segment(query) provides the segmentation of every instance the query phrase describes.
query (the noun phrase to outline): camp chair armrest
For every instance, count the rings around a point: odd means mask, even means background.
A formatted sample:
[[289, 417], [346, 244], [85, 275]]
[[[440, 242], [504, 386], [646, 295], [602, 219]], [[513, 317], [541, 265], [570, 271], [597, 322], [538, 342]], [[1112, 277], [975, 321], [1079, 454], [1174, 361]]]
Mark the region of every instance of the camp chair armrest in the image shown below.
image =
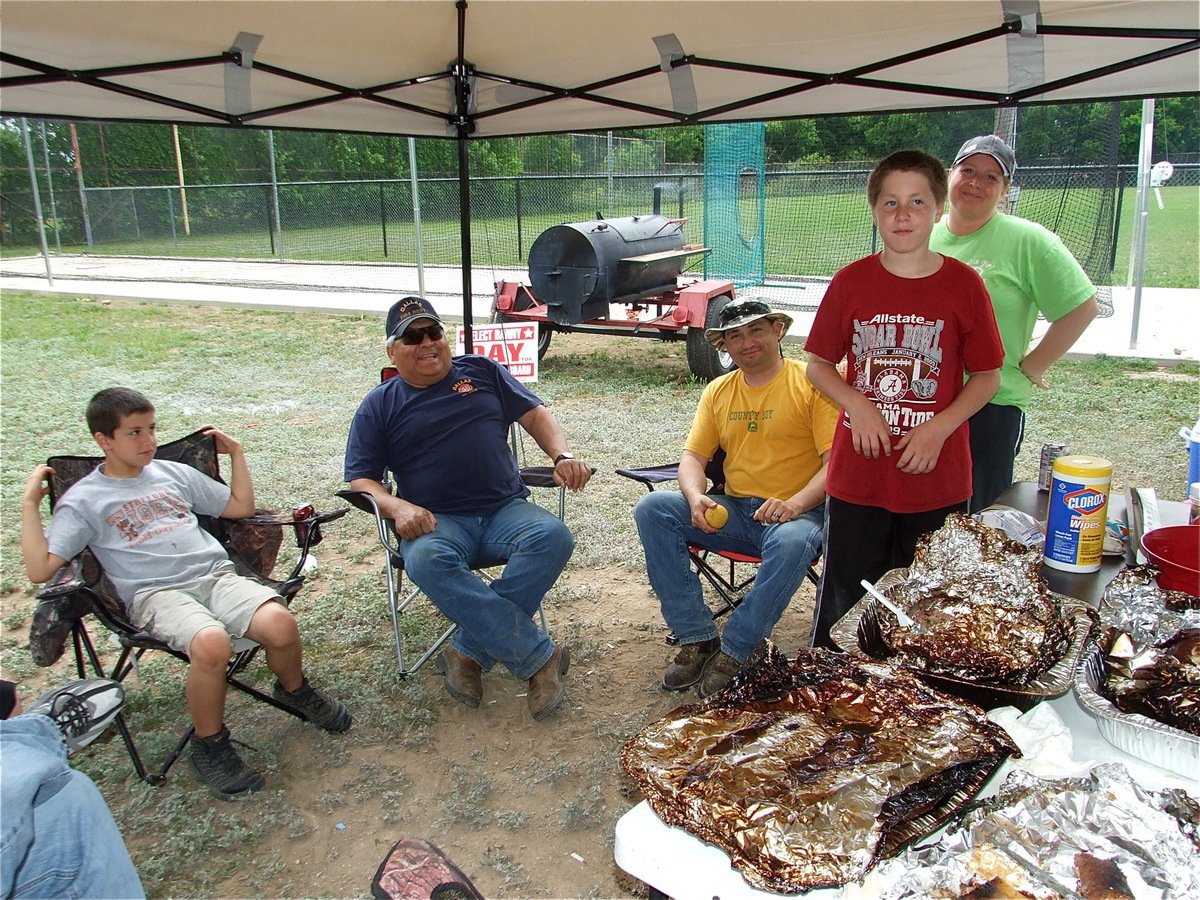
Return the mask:
[[36, 596], [39, 600], [52, 598], [75, 592], [88, 586], [83, 574], [82, 561], [77, 557], [68, 561], [53, 574], [42, 589], [37, 592]]
[[293, 514], [282, 516], [278, 514], [261, 510], [257, 511], [255, 515], [244, 518], [221, 518], [222, 523], [268, 527], [282, 527], [305, 523], [323, 524], [340, 518], [349, 512], [348, 508], [343, 507], [338, 509], [324, 512], [316, 512], [312, 518], [297, 520]]
[[338, 497], [345, 500], [355, 508], [374, 517], [376, 523], [378, 540], [387, 553], [389, 559], [393, 565], [400, 565], [399, 548], [399, 537], [394, 530], [393, 520], [384, 516], [376, 500], [369, 492], [346, 489], [342, 489], [335, 492]]
[[37, 592], [38, 603], [30, 626], [29, 649], [36, 664], [41, 667], [53, 665], [62, 656], [66, 642], [76, 622], [95, 610], [99, 599], [84, 577], [82, 561], [77, 557], [68, 562], [57, 571], [44, 588]]
[[373, 496], [369, 492], [347, 489], [341, 489], [335, 492], [336, 496], [350, 503], [352, 507], [369, 514], [381, 517], [381, 511]]
[[664, 465], [633, 468], [616, 468], [616, 474], [639, 482], [645, 485], [648, 490], [653, 490], [654, 486], [665, 482], [677, 480], [678, 476], [678, 463]]
[[[527, 466], [520, 468], [520, 476], [523, 483], [528, 487], [551, 488], [557, 488], [562, 487], [554, 479], [555, 466]], [[589, 467], [593, 476], [597, 470], [593, 467]]]

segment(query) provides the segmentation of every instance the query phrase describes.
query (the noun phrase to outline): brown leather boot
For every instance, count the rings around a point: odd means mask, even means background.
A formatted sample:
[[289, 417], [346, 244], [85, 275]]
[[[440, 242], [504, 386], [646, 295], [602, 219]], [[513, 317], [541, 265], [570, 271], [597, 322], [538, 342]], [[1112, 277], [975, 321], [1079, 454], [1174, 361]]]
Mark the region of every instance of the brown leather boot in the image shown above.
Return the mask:
[[691, 686], [700, 681], [713, 658], [719, 653], [721, 644], [719, 637], [700, 642], [683, 645], [676, 655], [672, 664], [668, 666], [663, 679], [663, 687], [668, 690], [681, 690]]
[[561, 678], [567, 671], [569, 666], [569, 650], [557, 644], [551, 657], [532, 677], [529, 682], [527, 697], [528, 707], [534, 720], [541, 720], [550, 714], [561, 702], [566, 694]]
[[701, 698], [707, 698], [727, 686], [736, 672], [740, 669], [741, 665], [738, 661], [722, 651], [710, 662], [697, 688], [697, 692]]
[[450, 695], [471, 708], [478, 708], [482, 697], [482, 668], [476, 661], [447, 645], [442, 651], [438, 661], [438, 668], [445, 674], [445, 687]]

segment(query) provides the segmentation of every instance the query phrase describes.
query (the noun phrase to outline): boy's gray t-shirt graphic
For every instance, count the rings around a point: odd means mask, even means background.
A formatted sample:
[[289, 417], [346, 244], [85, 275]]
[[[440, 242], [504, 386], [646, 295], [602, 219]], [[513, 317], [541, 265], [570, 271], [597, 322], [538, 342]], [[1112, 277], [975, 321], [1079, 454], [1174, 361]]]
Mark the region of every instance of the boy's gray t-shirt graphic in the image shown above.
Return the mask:
[[195, 515], [219, 516], [229, 501], [231, 488], [182, 463], [153, 460], [133, 479], [110, 478], [98, 468], [71, 487], [56, 504], [47, 537], [51, 553], [69, 560], [89, 546], [126, 606], [138, 591], [171, 587], [209, 574], [230, 559], [217, 540], [200, 526]]

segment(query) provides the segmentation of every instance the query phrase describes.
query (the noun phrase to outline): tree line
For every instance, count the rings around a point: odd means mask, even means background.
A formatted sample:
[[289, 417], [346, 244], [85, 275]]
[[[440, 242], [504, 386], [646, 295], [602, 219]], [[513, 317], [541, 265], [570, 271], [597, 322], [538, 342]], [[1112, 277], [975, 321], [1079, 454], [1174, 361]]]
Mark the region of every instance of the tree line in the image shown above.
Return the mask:
[[[965, 137], [993, 131], [995, 111], [979, 109], [792, 119], [766, 123], [765, 152], [768, 167], [787, 168], [855, 160], [869, 163], [900, 147], [920, 147], [949, 162]], [[168, 124], [105, 123], [48, 121], [32, 124], [36, 165], [73, 177], [77, 156], [83, 183], [89, 187], [177, 183], [176, 135]], [[1111, 163], [1114, 128], [1118, 163], [1136, 163], [1141, 122], [1141, 101], [1027, 106], [1017, 111], [1017, 159], [1023, 164], [1069, 158], [1074, 163]], [[275, 172], [279, 181], [384, 179], [409, 177], [408, 139], [399, 137], [327, 132], [274, 131]], [[206, 184], [269, 181], [271, 169], [266, 131], [179, 125], [177, 137], [185, 184]], [[476, 177], [576, 173], [584, 165], [567, 134], [477, 140], [469, 146], [471, 172]], [[1200, 153], [1200, 97], [1163, 98], [1156, 103], [1155, 160]], [[616, 131], [622, 137], [662, 143], [667, 168], [704, 162], [704, 125]], [[28, 190], [26, 158], [17, 123], [7, 119], [0, 131], [0, 189], [7, 195]], [[414, 142], [418, 173], [424, 178], [454, 176], [457, 172], [457, 150], [453, 140], [421, 139]], [[622, 141], [618, 153], [636, 156], [633, 142]], [[45, 134], [45, 153], [41, 148], [42, 128]]]

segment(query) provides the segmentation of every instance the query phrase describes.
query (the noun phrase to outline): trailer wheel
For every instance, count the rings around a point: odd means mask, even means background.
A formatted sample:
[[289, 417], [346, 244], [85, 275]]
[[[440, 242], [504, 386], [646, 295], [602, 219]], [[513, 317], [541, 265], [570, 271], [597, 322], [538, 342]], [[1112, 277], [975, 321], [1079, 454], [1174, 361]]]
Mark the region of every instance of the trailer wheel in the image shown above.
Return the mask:
[[[704, 337], [704, 328], [689, 327], [686, 334], [687, 357], [689, 368], [693, 375], [702, 380], [711, 381], [735, 368], [732, 360], [728, 353], [716, 350]], [[719, 323], [720, 312], [734, 299], [728, 294], [711, 298], [707, 306], [705, 328], [716, 327]]]
[[[553, 329], [549, 323], [543, 322], [538, 322], [537, 354], [539, 360], [543, 359], [550, 345]], [[499, 311], [494, 311], [491, 319], [494, 324], [509, 322], [527, 322], [528, 320], [512, 318]]]

